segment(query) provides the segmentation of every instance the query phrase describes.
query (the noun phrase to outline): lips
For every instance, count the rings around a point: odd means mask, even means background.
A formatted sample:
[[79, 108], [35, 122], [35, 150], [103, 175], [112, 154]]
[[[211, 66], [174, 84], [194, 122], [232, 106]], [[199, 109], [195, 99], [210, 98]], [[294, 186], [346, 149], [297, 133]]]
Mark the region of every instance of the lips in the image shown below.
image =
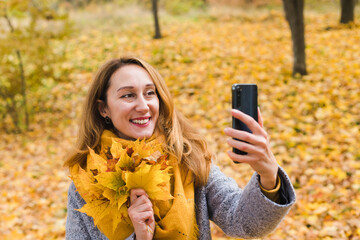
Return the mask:
[[131, 122], [137, 125], [145, 125], [150, 122], [151, 117], [142, 117], [140, 118], [135, 118], [130, 120], [130, 122]]

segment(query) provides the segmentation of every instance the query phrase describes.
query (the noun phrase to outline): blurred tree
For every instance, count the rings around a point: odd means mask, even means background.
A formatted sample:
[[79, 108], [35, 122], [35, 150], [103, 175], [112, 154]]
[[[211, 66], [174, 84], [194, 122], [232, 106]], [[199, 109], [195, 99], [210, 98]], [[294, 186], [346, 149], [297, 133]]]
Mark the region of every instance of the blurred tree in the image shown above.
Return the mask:
[[154, 38], [156, 39], [160, 39], [162, 36], [161, 35], [159, 22], [158, 15], [158, 0], [152, 0], [152, 10], [154, 19], [155, 33]]
[[344, 23], [345, 24], [350, 22], [354, 22], [354, 13], [356, 2], [356, 0], [341, 0], [341, 14], [340, 23]]
[[307, 74], [306, 65], [305, 47], [304, 24], [304, 0], [283, 0], [284, 9], [285, 11], [286, 19], [290, 27], [292, 39], [293, 47], [294, 60], [293, 67], [293, 76], [297, 75], [295, 74], [305, 75]]
[[55, 77], [56, 73], [55, 64], [62, 61], [64, 58], [59, 48], [55, 48], [51, 41], [61, 39], [70, 33], [70, 24], [66, 15], [55, 11], [54, 7], [58, 6], [55, 0], [9, 0], [0, 6], [0, 57], [0, 116], [5, 123], [9, 116], [11, 120], [12, 124], [6, 125], [6, 130], [12, 129], [16, 132], [29, 129], [28, 93], [35, 90], [49, 79], [55, 80], [60, 77]]

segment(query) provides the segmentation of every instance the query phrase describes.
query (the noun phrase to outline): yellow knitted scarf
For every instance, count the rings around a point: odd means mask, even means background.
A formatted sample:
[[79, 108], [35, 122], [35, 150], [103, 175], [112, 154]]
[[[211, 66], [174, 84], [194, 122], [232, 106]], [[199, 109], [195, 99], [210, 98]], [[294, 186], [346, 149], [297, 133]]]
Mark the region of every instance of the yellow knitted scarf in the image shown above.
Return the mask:
[[[171, 193], [175, 199], [164, 201], [157, 200], [153, 203], [160, 209], [160, 218], [155, 217], [156, 223], [154, 239], [197, 239], [198, 231], [195, 214], [194, 189], [194, 178], [191, 171], [186, 171], [179, 165], [177, 159], [173, 156], [169, 154], [169, 161], [172, 167], [171, 174], [172, 172], [171, 183]], [[112, 231], [111, 224], [99, 224], [98, 227], [109, 239], [124, 239], [130, 235], [134, 230], [131, 222], [126, 221], [119, 225], [115, 232]], [[98, 149], [100, 155], [104, 154], [104, 150], [111, 146], [112, 142], [112, 138], [116, 138], [116, 140], [121, 142], [122, 145], [126, 147], [131, 141], [120, 139], [113, 133], [111, 131], [105, 130], [101, 137], [101, 149]], [[145, 142], [150, 144], [155, 140], [165, 144], [164, 138], [163, 136], [155, 137], [153, 136]]]

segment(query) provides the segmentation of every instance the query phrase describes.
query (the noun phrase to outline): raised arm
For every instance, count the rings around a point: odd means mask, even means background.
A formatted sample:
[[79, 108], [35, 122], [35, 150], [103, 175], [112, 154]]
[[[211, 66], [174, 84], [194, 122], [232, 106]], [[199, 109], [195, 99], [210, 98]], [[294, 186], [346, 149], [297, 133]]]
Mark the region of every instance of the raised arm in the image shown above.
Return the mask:
[[273, 231], [287, 213], [295, 201], [295, 193], [290, 181], [283, 169], [279, 168], [279, 175], [281, 179], [281, 197], [280, 202], [284, 204], [277, 204], [266, 197], [261, 191], [259, 183], [259, 175], [255, 172], [245, 189], [240, 189], [235, 181], [222, 173], [217, 166], [212, 166], [208, 183], [206, 187], [206, 195], [210, 220], [214, 221], [227, 235], [235, 237], [250, 238], [258, 238], [266, 235]]

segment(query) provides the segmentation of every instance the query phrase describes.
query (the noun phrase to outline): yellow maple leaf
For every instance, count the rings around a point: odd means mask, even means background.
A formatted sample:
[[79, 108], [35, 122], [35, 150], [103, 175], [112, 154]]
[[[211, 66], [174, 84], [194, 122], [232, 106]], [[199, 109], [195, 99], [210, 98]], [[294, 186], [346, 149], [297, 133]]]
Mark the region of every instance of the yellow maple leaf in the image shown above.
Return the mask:
[[122, 178], [122, 174], [121, 169], [120, 171], [114, 172], [105, 172], [101, 173], [96, 176], [95, 177], [98, 182], [98, 183], [107, 188], [109, 188], [116, 191], [120, 188], [125, 185], [125, 183]]
[[85, 204], [81, 209], [76, 209], [79, 211], [85, 213], [89, 216], [90, 216], [94, 219], [94, 223], [96, 227], [100, 221], [106, 216], [111, 213], [110, 202], [102, 199], [97, 199], [95, 200], [94, 200]]
[[135, 143], [134, 141], [134, 156], [135, 154], [137, 155], [141, 158], [147, 160], [152, 160], [156, 161], [163, 153], [160, 142], [155, 141], [150, 143], [146, 143], [145, 140], [139, 142], [139, 140], [138, 139]]
[[127, 207], [123, 205], [123, 208], [118, 210], [117, 208], [113, 206], [109, 206], [109, 214], [107, 215], [98, 223], [98, 227], [101, 232], [103, 232], [106, 237], [110, 240], [123, 240], [125, 236], [129, 236], [133, 231], [133, 229], [128, 227], [133, 225], [127, 214]]
[[129, 192], [127, 191], [125, 187], [122, 189], [117, 190], [119, 191], [115, 191], [111, 189], [106, 188], [103, 193], [103, 196], [108, 199], [109, 199], [110, 203], [112, 206], [116, 206], [117, 205], [119, 210], [127, 201], [129, 196]]
[[95, 153], [93, 149], [89, 148], [88, 147], [90, 155], [89, 157], [88, 155], [87, 162], [87, 171], [95, 169], [99, 171], [97, 172], [106, 172], [107, 168], [107, 161], [99, 155]]
[[[90, 216], [94, 219], [94, 225], [97, 226], [106, 231], [110, 231], [109, 227], [111, 226], [111, 234], [114, 233], [119, 224], [124, 220], [128, 218], [127, 208], [126, 205], [122, 205], [122, 207], [118, 209], [117, 207], [110, 205], [110, 202], [102, 199], [97, 199], [86, 204], [80, 209], [78, 211], [85, 213]], [[106, 228], [106, 225], [109, 225], [109, 219], [112, 224]]]
[[132, 158], [128, 156], [127, 150], [125, 149], [121, 152], [119, 160], [115, 166], [116, 171], [120, 171], [120, 169], [125, 168], [130, 168], [134, 167], [134, 162]]
[[71, 175], [71, 179], [72, 179], [79, 193], [84, 199], [87, 202], [99, 197], [104, 189], [100, 186], [97, 186], [94, 184], [95, 180], [94, 176], [91, 172], [87, 172], [83, 169], [81, 168], [79, 164], [75, 164], [70, 170]]
[[120, 171], [118, 172], [108, 172], [102, 173], [95, 177], [100, 185], [104, 186], [103, 196], [110, 200], [111, 205], [117, 205], [119, 210], [121, 208], [123, 204], [127, 201], [129, 194], [129, 193], [126, 188], [125, 183], [122, 178], [122, 172]]
[[144, 159], [148, 161], [153, 164], [157, 162], [158, 160], [162, 155], [163, 154], [159, 151], [157, 151], [148, 156], [143, 158]]
[[113, 138], [112, 141], [112, 145], [110, 149], [111, 153], [113, 158], [116, 159], [120, 158], [121, 155], [124, 150], [121, 143], [117, 141]]
[[138, 140], [134, 142], [130, 145], [127, 147], [132, 149], [133, 153], [130, 158], [132, 158], [134, 163], [134, 167], [137, 167], [141, 162], [145, 160], [152, 164], [155, 164], [160, 157], [164, 154], [162, 150], [161, 145], [160, 143], [156, 141], [148, 143], [147, 144], [145, 140], [140, 141], [138, 138]]
[[142, 162], [135, 170], [134, 172], [125, 172], [125, 178], [126, 186], [129, 190], [131, 189], [140, 188], [145, 190], [151, 200], [168, 200], [173, 199], [170, 193], [170, 174], [168, 174], [169, 167], [165, 170], [161, 170], [161, 165], [149, 165], [144, 162]]
[[128, 218], [128, 209], [126, 205], [124, 203], [119, 209], [113, 208], [111, 212], [111, 213], [113, 220], [112, 230], [114, 233], [116, 229], [119, 224], [124, 220]]

